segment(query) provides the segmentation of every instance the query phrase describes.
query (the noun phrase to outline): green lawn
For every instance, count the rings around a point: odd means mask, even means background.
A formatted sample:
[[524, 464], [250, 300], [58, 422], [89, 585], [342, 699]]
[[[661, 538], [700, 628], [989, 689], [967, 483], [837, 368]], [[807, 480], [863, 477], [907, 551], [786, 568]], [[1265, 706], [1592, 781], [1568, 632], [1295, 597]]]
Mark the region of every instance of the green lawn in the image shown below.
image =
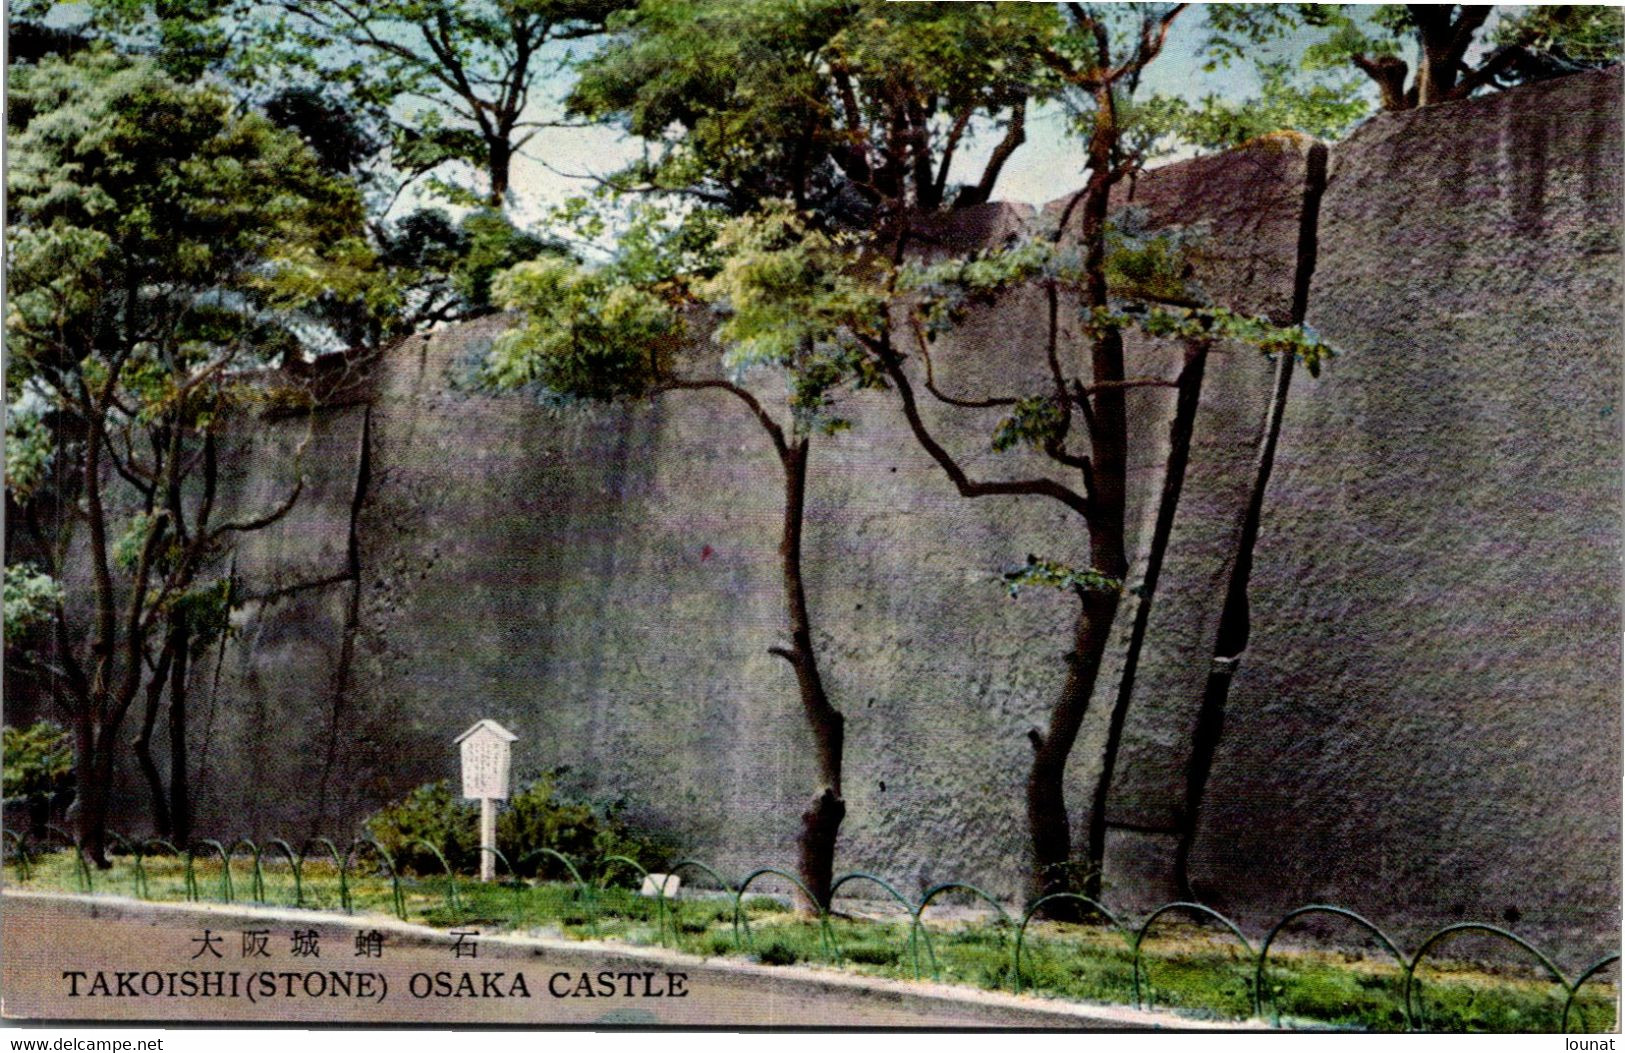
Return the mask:
[[[406, 919], [438, 928], [469, 924], [533, 934], [667, 946], [706, 957], [741, 957], [772, 965], [809, 964], [907, 980], [917, 976], [995, 990], [1013, 991], [1016, 927], [984, 916], [968, 921], [924, 920], [922, 936], [912, 941], [908, 916], [832, 917], [827, 928], [770, 897], [747, 897], [737, 928], [731, 895], [694, 893], [666, 906], [621, 887], [599, 889], [586, 896], [570, 883], [481, 884], [471, 879], [407, 875], [398, 882]], [[1282, 1026], [1397, 1031], [1406, 1029], [1401, 968], [1390, 958], [1283, 947], [1271, 948], [1264, 988], [1265, 1018]], [[1146, 938], [1142, 955], [1140, 1002], [1206, 1019], [1243, 1020], [1252, 1017], [1256, 959], [1218, 929], [1164, 918]], [[1534, 972], [1440, 959], [1418, 969], [1419, 1029], [1443, 1031], [1558, 1031], [1567, 992]], [[1135, 1004], [1136, 988], [1130, 937], [1104, 926], [1034, 922], [1021, 941], [1021, 990], [1044, 996], [1107, 1004]], [[315, 857], [305, 860], [297, 887], [292, 865], [268, 854], [262, 859], [262, 894], [256, 894], [252, 861], [238, 856], [229, 871], [232, 900], [342, 911], [338, 866]], [[113, 869], [90, 873], [93, 891], [173, 901], [189, 898], [185, 866], [177, 857], [148, 857], [139, 870], [128, 855], [114, 857]], [[1570, 1031], [1613, 1031], [1618, 994], [1616, 967], [1582, 987], [1568, 1022]], [[395, 914], [394, 888], [386, 872], [356, 865], [345, 883], [355, 913]], [[30, 888], [84, 892], [84, 874], [67, 851], [37, 857], [25, 885]], [[219, 857], [193, 862], [196, 898], [218, 901], [228, 897]], [[15, 865], [7, 864], [8, 877], [21, 879]]]

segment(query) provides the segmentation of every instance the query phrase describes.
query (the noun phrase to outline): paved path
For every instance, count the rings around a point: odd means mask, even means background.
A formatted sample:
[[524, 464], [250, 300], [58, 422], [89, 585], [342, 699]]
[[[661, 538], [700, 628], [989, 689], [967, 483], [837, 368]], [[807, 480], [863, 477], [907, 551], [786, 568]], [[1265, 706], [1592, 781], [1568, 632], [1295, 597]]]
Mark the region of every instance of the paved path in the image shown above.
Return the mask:
[[[450, 934], [385, 918], [218, 904], [159, 904], [107, 896], [92, 897], [7, 890], [0, 902], [0, 1010], [9, 1018], [168, 1021], [481, 1024], [585, 1026], [614, 1024], [750, 1028], [754, 1027], [1192, 1029], [1202, 1024], [1167, 1015], [1121, 1008], [1084, 1006], [941, 985], [866, 978], [816, 968], [777, 968], [622, 945], [520, 937], [479, 936], [476, 957], [455, 957]], [[357, 956], [357, 934], [375, 931], [383, 935], [382, 957]], [[293, 955], [294, 933], [316, 932], [319, 957]], [[245, 933], [266, 930], [265, 957], [243, 957]]]

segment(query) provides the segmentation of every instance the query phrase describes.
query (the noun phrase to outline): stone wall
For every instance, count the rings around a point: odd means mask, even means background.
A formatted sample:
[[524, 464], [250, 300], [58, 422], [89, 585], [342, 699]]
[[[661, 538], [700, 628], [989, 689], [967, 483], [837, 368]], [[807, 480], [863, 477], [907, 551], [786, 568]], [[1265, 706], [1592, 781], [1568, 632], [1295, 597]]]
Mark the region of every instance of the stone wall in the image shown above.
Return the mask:
[[[1589, 74], [1480, 100], [1376, 119], [1333, 150], [1316, 243], [1299, 259], [1310, 142], [1286, 135], [1145, 174], [1131, 192], [1158, 225], [1206, 226], [1196, 278], [1219, 302], [1285, 319], [1300, 272], [1313, 264], [1309, 320], [1343, 352], [1318, 379], [1295, 379], [1253, 574], [1253, 641], [1236, 679], [1192, 867], [1203, 897], [1252, 920], [1313, 899], [1343, 903], [1405, 931], [1458, 918], [1518, 919], [1520, 931], [1561, 935], [1575, 954], [1613, 943], [1619, 895], [1620, 78]], [[726, 394], [680, 392], [635, 409], [565, 410], [467, 393], [459, 381], [505, 322], [495, 318], [406, 341], [382, 361], [369, 402], [325, 411], [305, 451], [313, 485], [297, 514], [237, 554], [254, 596], [235, 640], [197, 669], [200, 829], [295, 837], [346, 829], [375, 805], [454, 769], [453, 736], [484, 715], [518, 732], [517, 769], [566, 765], [586, 792], [626, 798], [634, 819], [669, 829], [726, 872], [791, 861], [797, 820], [813, 783], [809, 739], [786, 665], [766, 652], [783, 633], [775, 559], [780, 503], [778, 467], [762, 431]], [[1061, 678], [1073, 607], [1064, 595], [1006, 596], [997, 575], [1029, 553], [1082, 562], [1085, 538], [1070, 511], [1030, 499], [963, 500], [912, 440], [891, 402], [868, 395], [846, 407], [857, 427], [815, 445], [806, 542], [813, 621], [833, 700], [847, 716], [847, 804], [837, 867], [881, 872], [909, 891], [954, 878], [1017, 896], [1027, 867], [1023, 795], [1030, 727], [1041, 724]], [[1110, 898], [1133, 907], [1163, 900], [1189, 742], [1271, 386], [1270, 364], [1232, 349], [1209, 365], [1187, 486], [1152, 617], [1111, 809]], [[1034, 391], [1042, 365], [1042, 301], [1020, 294], [971, 320], [937, 352], [945, 388]], [[1166, 450], [1169, 392], [1135, 394], [1131, 510], [1141, 574]], [[930, 417], [977, 475], [1034, 469], [1035, 463], [987, 451], [993, 415]], [[948, 249], [989, 244], [1041, 217], [994, 204], [929, 234]], [[1107, 675], [1072, 764], [1074, 827], [1080, 832], [1115, 675]], [[292, 477], [275, 451], [237, 460], [237, 502], [270, 501]], [[283, 423], [257, 439], [284, 448], [304, 438], [303, 424]], [[1136, 363], [1167, 366], [1170, 351], [1142, 346]]]

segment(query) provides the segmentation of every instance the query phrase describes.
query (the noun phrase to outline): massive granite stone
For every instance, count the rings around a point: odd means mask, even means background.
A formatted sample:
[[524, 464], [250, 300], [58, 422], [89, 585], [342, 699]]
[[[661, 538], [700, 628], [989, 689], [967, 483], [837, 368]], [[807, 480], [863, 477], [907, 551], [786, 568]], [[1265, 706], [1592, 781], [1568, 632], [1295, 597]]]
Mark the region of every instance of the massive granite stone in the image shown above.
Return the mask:
[[1501, 919], [1562, 935], [1573, 950], [1611, 946], [1620, 894], [1621, 77], [1617, 71], [1566, 78], [1500, 95], [1374, 119], [1333, 152], [1308, 319], [1343, 352], [1315, 385], [1294, 384], [1259, 547], [1252, 645], [1237, 680], [1194, 869], [1203, 892], [1229, 906], [1325, 899], [1407, 922]]
[[[1520, 919], [1519, 930], [1562, 935], [1575, 954], [1606, 944], [1619, 894], [1619, 76], [1600, 73], [1372, 122], [1333, 152], [1315, 259], [1309, 320], [1343, 351], [1319, 379], [1296, 377], [1254, 571], [1253, 638], [1233, 691], [1191, 871], [1203, 896], [1253, 922], [1313, 898], [1344, 902], [1403, 931], [1460, 917]], [[469, 391], [463, 380], [507, 321], [497, 317], [405, 341], [376, 367], [368, 403], [322, 410], [307, 455], [308, 503], [237, 554], [252, 596], [236, 637], [194, 669], [200, 829], [260, 836], [346, 833], [370, 808], [455, 769], [454, 735], [487, 715], [518, 732], [516, 770], [565, 765], [587, 793], [626, 798], [634, 820], [666, 828], [726, 872], [787, 862], [814, 777], [809, 736], [786, 664], [766, 652], [784, 633], [778, 578], [779, 470], [763, 432], [727, 394], [679, 392], [635, 408], [561, 408]], [[1027, 729], [1042, 723], [1062, 677], [1074, 605], [1062, 594], [1005, 595], [997, 575], [1031, 553], [1082, 563], [1084, 531], [1069, 510], [1029, 498], [962, 499], [913, 441], [891, 401], [873, 393], [849, 400], [853, 430], [815, 443], [805, 541], [813, 621], [833, 702], [847, 715], [846, 819], [836, 867], [877, 871], [909, 891], [954, 878], [1016, 896], [1025, 884]], [[1193, 724], [1271, 387], [1271, 364], [1232, 348], [1209, 364], [1187, 484], [1152, 614], [1110, 811], [1109, 899], [1132, 908], [1164, 900]], [[1158, 227], [1205, 228], [1195, 279], [1217, 302], [1286, 320], [1296, 288], [1310, 141], [1274, 135], [1235, 152], [1150, 171], [1122, 194]], [[1044, 300], [1017, 293], [943, 340], [935, 356], [945, 388], [1027, 394], [1043, 383]], [[1142, 575], [1166, 451], [1170, 392], [1133, 395], [1132, 578]], [[927, 410], [929, 422], [977, 476], [1043, 469], [1042, 461], [989, 450], [997, 415]], [[1057, 216], [1064, 199], [1042, 212], [988, 205], [921, 232], [925, 251], [964, 251]], [[274, 421], [234, 466], [235, 505], [264, 504], [290, 481], [281, 453], [307, 425]], [[1079, 836], [1133, 609], [1128, 605], [1072, 766], [1071, 807]], [[1170, 367], [1174, 351], [1136, 344], [1136, 371]], [[1080, 353], [1074, 323], [1063, 316], [1063, 354]]]

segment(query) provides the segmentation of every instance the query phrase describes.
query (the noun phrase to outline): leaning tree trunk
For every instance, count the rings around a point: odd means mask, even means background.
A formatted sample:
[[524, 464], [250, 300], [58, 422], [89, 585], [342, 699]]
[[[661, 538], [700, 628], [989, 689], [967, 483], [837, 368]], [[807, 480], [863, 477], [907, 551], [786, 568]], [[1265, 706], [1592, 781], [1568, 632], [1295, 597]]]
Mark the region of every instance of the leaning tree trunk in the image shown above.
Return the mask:
[[809, 443], [804, 438], [789, 445], [782, 459], [785, 472], [785, 501], [780, 557], [791, 642], [790, 648], [773, 648], [774, 653], [786, 659], [794, 669], [803, 709], [814, 737], [820, 787], [803, 818], [799, 841], [799, 873], [814, 901], [813, 908], [828, 909], [831, 897], [835, 846], [846, 809], [841, 787], [844, 717], [830, 703], [817, 666], [803, 580], [801, 548]]
[[[1071, 829], [1065, 798], [1064, 778], [1066, 765], [1086, 714], [1120, 600], [1116, 592], [1094, 591], [1079, 593], [1080, 608], [1074, 628], [1074, 647], [1067, 657], [1068, 670], [1060, 697], [1052, 708], [1047, 729], [1042, 733], [1035, 729], [1029, 732], [1034, 752], [1027, 784], [1027, 808], [1033, 855], [1031, 886], [1033, 898], [1073, 889], [1069, 871], [1071, 856]], [[1055, 904], [1045, 914], [1059, 919], [1078, 916], [1075, 907]]]
[[192, 804], [190, 797], [186, 732], [190, 638], [190, 630], [183, 620], [177, 627], [178, 641], [170, 673], [170, 705], [169, 722], [170, 766], [169, 809], [174, 837], [177, 844], [186, 844], [192, 837]]
[[[1064, 793], [1065, 767], [1086, 714], [1121, 601], [1116, 591], [1079, 591], [1080, 607], [1066, 679], [1045, 733], [1029, 732], [1035, 753], [1028, 781], [1028, 813], [1033, 845], [1032, 889], [1036, 896], [1074, 890], [1070, 880], [1071, 840]], [[1089, 535], [1091, 568], [1118, 581], [1127, 575], [1125, 532], [1127, 456], [1127, 403], [1122, 387], [1124, 351], [1121, 331], [1107, 326], [1092, 334], [1091, 373], [1100, 390], [1084, 397], [1091, 451]], [[1113, 180], [1111, 154], [1117, 135], [1110, 99], [1101, 96], [1090, 147], [1090, 177], [1082, 198], [1080, 243], [1085, 255], [1084, 307], [1105, 308], [1110, 303], [1105, 271], [1105, 231]], [[1047, 913], [1053, 918], [1077, 914], [1075, 907], [1057, 905]]]
[[175, 652], [175, 632], [172, 626], [165, 645], [159, 657], [154, 674], [147, 684], [145, 706], [141, 728], [131, 744], [140, 769], [147, 783], [153, 809], [154, 829], [159, 838], [170, 839], [173, 831], [167, 791], [151, 749], [151, 743], [161, 705], [163, 691], [167, 685], [169, 669], [173, 661]]

